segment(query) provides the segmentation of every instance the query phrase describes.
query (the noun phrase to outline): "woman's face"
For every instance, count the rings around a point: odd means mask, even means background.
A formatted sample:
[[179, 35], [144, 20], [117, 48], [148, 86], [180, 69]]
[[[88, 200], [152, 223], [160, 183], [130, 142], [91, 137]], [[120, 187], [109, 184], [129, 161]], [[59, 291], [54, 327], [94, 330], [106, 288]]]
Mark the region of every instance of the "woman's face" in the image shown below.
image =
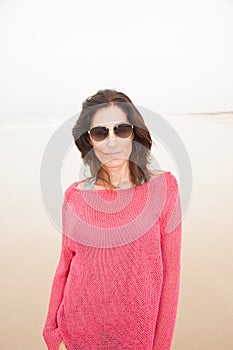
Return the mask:
[[107, 168], [121, 168], [128, 160], [130, 156], [132, 149], [132, 140], [134, 136], [133, 133], [127, 138], [121, 138], [114, 134], [113, 128], [115, 124], [124, 123], [130, 124], [125, 113], [122, 109], [117, 106], [109, 106], [111, 107], [103, 108], [99, 109], [94, 115], [91, 122], [90, 129], [94, 127], [101, 126], [105, 126], [109, 129], [109, 133], [107, 137], [102, 141], [96, 141], [90, 136], [90, 142], [94, 149], [95, 154], [102, 164]]

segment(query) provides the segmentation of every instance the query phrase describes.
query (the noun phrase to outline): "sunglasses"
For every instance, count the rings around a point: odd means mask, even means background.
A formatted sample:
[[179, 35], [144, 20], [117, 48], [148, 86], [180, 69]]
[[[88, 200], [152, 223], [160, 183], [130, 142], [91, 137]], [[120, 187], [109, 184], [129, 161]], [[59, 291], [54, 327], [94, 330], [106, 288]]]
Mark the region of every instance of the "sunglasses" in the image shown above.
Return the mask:
[[[134, 125], [129, 124], [125, 123], [121, 123], [114, 126], [113, 129], [115, 135], [121, 138], [126, 138], [130, 136], [132, 134]], [[109, 128], [107, 128], [104, 126], [98, 126], [88, 130], [88, 134], [96, 141], [103, 141], [109, 134]]]

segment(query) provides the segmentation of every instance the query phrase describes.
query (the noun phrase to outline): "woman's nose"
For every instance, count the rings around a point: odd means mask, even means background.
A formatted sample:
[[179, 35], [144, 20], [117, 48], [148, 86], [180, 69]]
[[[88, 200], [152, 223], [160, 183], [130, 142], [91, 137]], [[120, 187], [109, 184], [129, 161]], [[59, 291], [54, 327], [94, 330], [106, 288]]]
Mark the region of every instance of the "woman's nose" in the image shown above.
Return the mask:
[[107, 138], [108, 145], [115, 145], [117, 137], [117, 136], [114, 131], [113, 128], [109, 128], [109, 130]]
[[116, 135], [113, 128], [109, 128], [108, 136], [111, 140], [112, 139], [116, 138]]

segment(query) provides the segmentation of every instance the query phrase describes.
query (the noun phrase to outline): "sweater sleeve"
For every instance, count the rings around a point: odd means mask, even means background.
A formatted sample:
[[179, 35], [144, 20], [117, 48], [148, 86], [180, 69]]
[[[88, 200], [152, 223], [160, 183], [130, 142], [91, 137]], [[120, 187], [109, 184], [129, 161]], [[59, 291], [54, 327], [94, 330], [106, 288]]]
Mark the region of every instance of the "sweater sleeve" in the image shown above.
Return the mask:
[[70, 264], [74, 253], [71, 248], [68, 244], [69, 239], [63, 232], [62, 237], [62, 245], [60, 257], [53, 280], [52, 285], [48, 310], [47, 316], [43, 330], [42, 334], [49, 350], [57, 350], [59, 345], [62, 340], [62, 336], [59, 331], [57, 323], [57, 312], [62, 301], [67, 278], [69, 273]]
[[153, 350], [170, 350], [175, 326], [178, 303], [180, 284], [180, 260], [182, 240], [182, 220], [180, 196], [176, 179], [169, 171], [167, 177], [167, 192], [165, 205], [161, 217], [160, 225], [161, 229], [161, 249], [163, 264], [163, 283], [161, 293], [158, 316], [156, 324], [153, 347]]

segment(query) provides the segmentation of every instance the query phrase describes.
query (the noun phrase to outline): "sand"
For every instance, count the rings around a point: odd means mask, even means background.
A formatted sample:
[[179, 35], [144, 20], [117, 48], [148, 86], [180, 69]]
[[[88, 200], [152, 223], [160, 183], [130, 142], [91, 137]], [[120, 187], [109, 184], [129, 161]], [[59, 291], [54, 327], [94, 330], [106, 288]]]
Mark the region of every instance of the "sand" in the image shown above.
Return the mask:
[[[233, 262], [232, 258], [233, 226], [232, 204], [233, 192], [233, 114], [228, 114], [167, 116], [168, 120], [180, 135], [188, 152], [192, 164], [193, 176], [192, 196], [183, 221], [183, 234], [181, 284], [178, 312], [172, 350], [229, 350], [233, 348], [232, 326], [233, 322], [233, 287], [232, 278]], [[47, 350], [42, 336], [42, 330], [47, 312], [52, 279], [59, 259], [61, 242], [61, 233], [53, 223], [45, 210], [41, 195], [40, 180], [41, 160], [47, 144], [58, 125], [52, 126], [37, 126], [0, 129], [1, 147], [1, 260], [0, 268], [1, 278], [1, 312], [0, 316], [1, 338], [1, 350]], [[63, 165], [61, 182], [64, 190], [71, 182], [78, 180], [77, 169], [78, 153], [73, 147], [68, 153]], [[169, 164], [159, 155], [160, 147], [156, 151], [164, 170], [175, 169], [174, 163]]]

